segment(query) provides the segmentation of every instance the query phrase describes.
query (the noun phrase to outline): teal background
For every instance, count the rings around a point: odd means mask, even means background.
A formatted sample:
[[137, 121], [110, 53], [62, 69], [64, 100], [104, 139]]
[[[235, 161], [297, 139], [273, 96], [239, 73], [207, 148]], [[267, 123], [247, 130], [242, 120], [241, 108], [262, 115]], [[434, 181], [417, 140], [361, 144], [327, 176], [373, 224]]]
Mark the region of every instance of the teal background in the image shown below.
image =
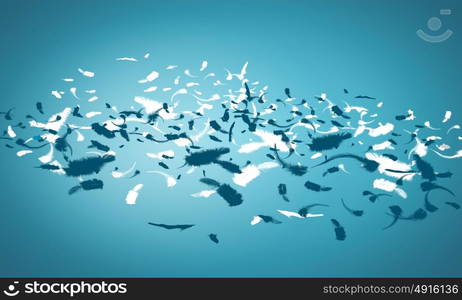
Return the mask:
[[[82, 85], [95, 86], [100, 97], [120, 106], [129, 105], [139, 89], [126, 82], [141, 79], [147, 71], [171, 64], [193, 69], [205, 58], [217, 72], [226, 68], [238, 71], [244, 62], [249, 61], [249, 78], [270, 84], [270, 98], [280, 97], [284, 87], [290, 87], [294, 94], [308, 97], [325, 92], [334, 100], [342, 95], [343, 88], [374, 96], [385, 102], [382, 115], [387, 121], [413, 107], [420, 121], [430, 120], [436, 125], [447, 109], [455, 112], [451, 124], [461, 123], [462, 22], [460, 1], [227, 1], [10, 1], [0, 0], [1, 111], [16, 106], [16, 116], [33, 111], [34, 103], [41, 100], [47, 106], [63, 107], [50, 96], [50, 90], [65, 87], [60, 78], [78, 76], [75, 70], [79, 67], [97, 72], [93, 82], [83, 81]], [[32, 157], [17, 158], [15, 152], [2, 146], [0, 150], [0, 277], [72, 276], [137, 277], [220, 276], [391, 277], [462, 276], [461, 213], [445, 206], [422, 222], [400, 222], [385, 232], [381, 230], [391, 219], [384, 214], [388, 205], [397, 204], [409, 209], [419, 207], [423, 197], [416, 185], [408, 190], [410, 197], [406, 200], [395, 198], [372, 205], [359, 193], [369, 187], [373, 177], [358, 171], [351, 175], [339, 174], [335, 183], [336, 193], [321, 195], [310, 194], [283, 170], [276, 170], [258, 179], [243, 191], [246, 203], [240, 208], [227, 208], [224, 202], [216, 198], [194, 200], [188, 195], [202, 189], [196, 178], [186, 179], [174, 189], [165, 189], [165, 182], [154, 176], [150, 185], [146, 184], [136, 206], [128, 207], [123, 200], [128, 189], [138, 182], [105, 181], [106, 185], [102, 192], [81, 193], [69, 197], [65, 191], [74, 184], [69, 178], [50, 175], [34, 167], [38, 162]], [[274, 209], [294, 209], [310, 201], [338, 202], [339, 193], [354, 207], [365, 209], [366, 215], [360, 219], [349, 215], [339, 207], [331, 212], [346, 227], [348, 238], [343, 242], [335, 241], [329, 218], [313, 220], [287, 220], [277, 227], [267, 224], [251, 227], [248, 223], [254, 214], [275, 214]], [[415, 30], [426, 27], [427, 18], [438, 16], [440, 8], [451, 8], [452, 16], [443, 16], [443, 29], [450, 28], [455, 33], [448, 41], [438, 44], [425, 43], [416, 36]], [[456, 175], [443, 183], [460, 195], [460, 160], [443, 161], [432, 155], [432, 161], [443, 171], [449, 169]], [[145, 224], [151, 221], [170, 223], [198, 223], [197, 228], [182, 232], [158, 230]], [[142, 57], [148, 51], [152, 57], [145, 63], [128, 67], [114, 62], [115, 57], [128, 56]], [[294, 184], [289, 186], [290, 204], [283, 203], [274, 188], [282, 179]], [[206, 238], [209, 232], [217, 232], [222, 243], [216, 246]], [[434, 192], [435, 202], [454, 201], [444, 193]], [[460, 148], [453, 132], [452, 151]], [[321, 170], [310, 175], [315, 182]]]

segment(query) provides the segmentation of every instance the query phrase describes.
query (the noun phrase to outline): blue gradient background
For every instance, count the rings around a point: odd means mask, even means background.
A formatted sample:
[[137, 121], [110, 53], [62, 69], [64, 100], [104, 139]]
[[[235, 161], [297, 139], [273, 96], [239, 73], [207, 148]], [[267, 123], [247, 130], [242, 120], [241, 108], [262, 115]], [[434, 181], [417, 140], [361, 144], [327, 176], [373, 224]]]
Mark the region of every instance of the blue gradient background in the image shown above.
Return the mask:
[[[269, 84], [272, 99], [281, 96], [282, 89], [289, 86], [296, 95], [311, 95], [327, 92], [334, 101], [344, 88], [375, 96], [386, 103], [381, 114], [386, 120], [413, 107], [421, 123], [427, 119], [436, 125], [448, 108], [455, 113], [451, 124], [461, 123], [462, 93], [461, 1], [228, 1], [10, 1], [0, 0], [1, 110], [16, 106], [16, 115], [24, 115], [32, 110], [35, 102], [42, 101], [48, 109], [60, 109], [62, 104], [52, 99], [49, 90], [65, 88], [61, 78], [75, 76], [78, 66], [94, 71], [98, 75], [88, 85], [96, 88], [101, 98], [119, 106], [129, 105], [139, 88], [125, 83], [169, 63], [193, 69], [205, 58], [218, 73], [225, 67], [238, 71], [244, 62], [249, 61], [249, 78]], [[295, 182], [289, 186], [290, 205], [282, 202], [274, 188], [284, 178], [290, 185], [292, 179], [283, 170], [276, 170], [256, 180], [243, 191], [246, 202], [242, 207], [226, 209], [226, 204], [217, 198], [191, 199], [188, 195], [200, 189], [196, 179], [186, 179], [174, 189], [166, 189], [164, 181], [153, 175], [151, 184], [145, 186], [136, 206], [128, 207], [123, 200], [128, 188], [139, 182], [121, 183], [114, 180], [105, 180], [105, 190], [67, 196], [66, 191], [74, 182], [62, 176], [53, 176], [32, 167], [38, 164], [34, 157], [17, 158], [15, 152], [2, 146], [0, 150], [0, 239], [0, 276], [102, 276], [106, 277], [183, 276], [306, 276], [389, 277], [462, 276], [462, 213], [445, 206], [422, 222], [402, 222], [386, 231], [380, 229], [391, 220], [384, 213], [390, 204], [400, 204], [406, 209], [417, 208], [423, 196], [417, 189], [408, 189], [410, 196], [407, 200], [396, 198], [371, 205], [360, 193], [374, 178], [359, 171], [351, 175], [337, 175], [334, 186], [352, 206], [365, 208], [366, 214], [363, 218], [352, 217], [339, 207], [331, 213], [346, 227], [348, 238], [343, 242], [335, 241], [329, 218], [310, 220], [291, 220], [277, 226], [249, 226], [249, 221], [254, 214], [274, 214], [274, 209], [294, 209], [310, 201], [338, 202], [338, 193], [314, 195]], [[443, 16], [443, 29], [451, 28], [454, 36], [444, 43], [432, 44], [420, 40], [414, 32], [419, 28], [425, 29], [428, 18], [437, 16], [441, 8], [452, 8], [453, 16]], [[461, 161], [436, 159], [438, 170], [450, 169], [456, 176], [443, 184], [460, 194]], [[161, 230], [146, 225], [150, 221], [169, 223], [198, 223], [199, 227], [183, 232]], [[129, 67], [114, 62], [114, 58], [122, 56], [141, 56], [147, 52], [151, 53], [150, 61]], [[222, 242], [218, 245], [211, 243], [206, 236], [211, 232], [217, 232]], [[452, 200], [445, 193], [435, 192], [435, 203]], [[452, 143], [453, 150], [460, 149], [460, 144]]]

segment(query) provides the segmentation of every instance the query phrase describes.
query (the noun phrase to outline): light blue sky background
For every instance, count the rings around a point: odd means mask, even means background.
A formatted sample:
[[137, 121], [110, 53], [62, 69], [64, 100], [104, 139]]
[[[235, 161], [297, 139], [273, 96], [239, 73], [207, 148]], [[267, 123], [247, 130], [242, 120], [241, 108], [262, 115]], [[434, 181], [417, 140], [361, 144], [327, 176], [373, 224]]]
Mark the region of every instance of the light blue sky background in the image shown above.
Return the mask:
[[[196, 68], [205, 58], [218, 73], [227, 67], [236, 71], [249, 60], [249, 78], [270, 84], [273, 99], [282, 95], [283, 88], [290, 87], [294, 94], [309, 97], [326, 91], [332, 98], [341, 97], [343, 88], [359, 93], [374, 95], [384, 102], [383, 117], [388, 119], [413, 107], [420, 119], [438, 122], [448, 108], [455, 113], [452, 123], [461, 123], [462, 22], [460, 1], [206, 1], [2, 1], [0, 5], [0, 84], [2, 95], [0, 111], [15, 106], [17, 116], [31, 112], [37, 100], [57, 109], [61, 107], [50, 95], [50, 90], [64, 87], [62, 77], [77, 76], [76, 69], [82, 67], [96, 72], [95, 85], [103, 99], [121, 106], [129, 104], [137, 90], [127, 83], [150, 70], [175, 63], [185, 68]], [[124, 184], [107, 180], [104, 192], [79, 193], [69, 198], [65, 192], [74, 182], [65, 177], [53, 176], [33, 167], [38, 163], [33, 157], [17, 158], [14, 151], [1, 146], [0, 247], [0, 276], [263, 276], [462, 276], [461, 213], [445, 206], [422, 222], [401, 222], [386, 232], [380, 229], [391, 220], [384, 214], [388, 205], [397, 204], [414, 209], [424, 195], [410, 188], [410, 199], [395, 198], [371, 206], [360, 194], [373, 179], [361, 173], [338, 176], [335, 193], [318, 197], [292, 185], [288, 190], [293, 203], [286, 206], [276, 194], [275, 187], [283, 177], [289, 184], [293, 179], [279, 169], [245, 189], [246, 204], [240, 209], [227, 208], [224, 202], [216, 198], [196, 201], [187, 195], [198, 190], [197, 180], [186, 180], [176, 190], [167, 190], [163, 181], [153, 176], [152, 185], [146, 186], [137, 206], [128, 207], [123, 200], [127, 190], [137, 181]], [[343, 242], [335, 241], [329, 218], [306, 221], [293, 220], [277, 226], [266, 225], [251, 227], [247, 224], [254, 214], [273, 214], [274, 208], [293, 209], [310, 201], [328, 201], [338, 203], [339, 194], [367, 212], [363, 218], [354, 218], [340, 208], [332, 213], [347, 229], [348, 239]], [[437, 16], [441, 8], [453, 9], [452, 16], [443, 16], [443, 32], [447, 27], [455, 32], [445, 43], [431, 44], [420, 40], [415, 33], [431, 16]], [[451, 170], [456, 176], [444, 184], [460, 195], [461, 162], [436, 160], [438, 168]], [[150, 221], [169, 223], [200, 223], [199, 227], [183, 232], [164, 231], [146, 225]], [[147, 64], [130, 68], [114, 63], [114, 58], [122, 56], [142, 56], [146, 51], [152, 54]], [[211, 232], [219, 233], [220, 245], [211, 244], [206, 235]], [[453, 200], [443, 193], [435, 192], [436, 202]], [[454, 141], [454, 150], [461, 146]]]

